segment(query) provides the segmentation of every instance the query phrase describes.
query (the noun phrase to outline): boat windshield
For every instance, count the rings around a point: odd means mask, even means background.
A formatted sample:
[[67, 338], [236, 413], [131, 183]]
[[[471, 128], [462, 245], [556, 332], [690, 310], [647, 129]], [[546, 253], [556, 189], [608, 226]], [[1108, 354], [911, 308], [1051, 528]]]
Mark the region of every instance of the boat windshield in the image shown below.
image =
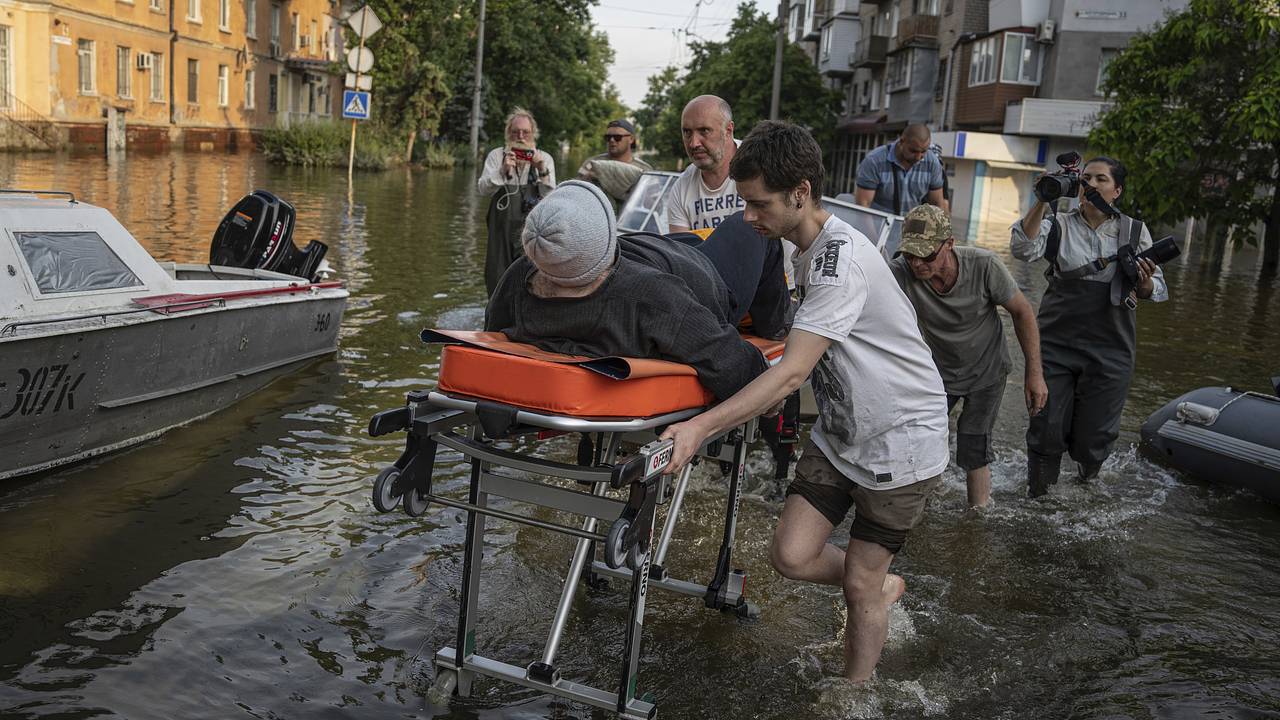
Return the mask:
[[97, 233], [89, 231], [65, 232], [15, 232], [14, 236], [40, 293], [50, 294], [93, 291], [142, 286], [143, 284], [122, 260], [117, 256]]
[[[678, 175], [672, 172], [652, 171], [642, 175], [618, 214], [618, 228], [623, 231], [642, 231], [664, 234], [668, 232], [666, 205], [668, 194]], [[824, 208], [862, 233], [876, 245], [886, 259], [891, 258], [900, 243], [902, 217], [855, 205], [850, 195], [843, 195], [838, 199], [823, 197]]]

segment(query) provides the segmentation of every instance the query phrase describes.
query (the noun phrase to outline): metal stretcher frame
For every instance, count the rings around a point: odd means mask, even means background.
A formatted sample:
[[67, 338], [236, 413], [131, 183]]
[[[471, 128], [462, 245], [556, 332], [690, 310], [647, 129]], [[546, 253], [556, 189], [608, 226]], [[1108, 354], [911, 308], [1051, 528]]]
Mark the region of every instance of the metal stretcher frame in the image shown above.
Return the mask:
[[[672, 485], [663, 471], [671, 458], [671, 442], [654, 440], [664, 427], [698, 414], [700, 407], [644, 418], [589, 419], [537, 412], [489, 401], [430, 391], [409, 392], [406, 406], [376, 414], [368, 430], [373, 437], [407, 429], [406, 448], [398, 460], [380, 473], [374, 487], [374, 506], [386, 513], [400, 504], [411, 517], [423, 514], [431, 502], [467, 511], [460, 608], [455, 645], [440, 649], [434, 657], [436, 694], [469, 696], [475, 674], [487, 676], [617, 712], [623, 718], [654, 718], [658, 709], [652, 699], [638, 696], [638, 665], [645, 604], [649, 586], [702, 599], [707, 608], [733, 611], [741, 617], [755, 617], [759, 610], [743, 596], [745, 573], [730, 567], [748, 448], [759, 432], [755, 419], [703, 445], [698, 456], [731, 465], [722, 540], [711, 580], [705, 585], [670, 577], [664, 565], [689, 479], [690, 465]], [[490, 516], [578, 537], [542, 657], [525, 668], [477, 654], [476, 629], [485, 520]], [[602, 584], [602, 575], [630, 582], [628, 623], [616, 693], [561, 678], [555, 662], [578, 583]], [[572, 465], [496, 447], [492, 441], [549, 430], [597, 436], [597, 442]], [[430, 486], [436, 451], [440, 445], [463, 454], [471, 466], [468, 498], [462, 501], [434, 494]], [[580, 526], [560, 524], [490, 507], [494, 495], [583, 517]], [[591, 485], [589, 493], [503, 473], [504, 469]], [[658, 503], [669, 505], [657, 545], [652, 544]], [[628, 490], [626, 501], [605, 496], [609, 488]], [[619, 462], [622, 445], [640, 447], [633, 456]], [[612, 523], [607, 534], [598, 532], [601, 521]], [[600, 544], [604, 561], [596, 560], [596, 546]]]

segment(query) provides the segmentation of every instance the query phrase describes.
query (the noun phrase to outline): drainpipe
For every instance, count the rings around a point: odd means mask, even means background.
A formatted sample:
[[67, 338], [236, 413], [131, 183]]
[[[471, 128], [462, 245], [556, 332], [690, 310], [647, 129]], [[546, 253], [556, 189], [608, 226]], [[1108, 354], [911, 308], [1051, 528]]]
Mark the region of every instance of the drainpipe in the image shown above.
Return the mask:
[[174, 21], [174, 15], [176, 0], [169, 0], [169, 9], [168, 18], [170, 34], [169, 39], [168, 85], [169, 107], [169, 120], [171, 128], [176, 125], [176, 116], [174, 86], [174, 75], [176, 63], [176, 46], [177, 32]]
[[952, 78], [957, 74], [958, 69], [955, 51], [959, 44], [971, 41], [976, 35], [973, 31], [960, 34], [952, 45], [948, 55], [948, 74], [944, 81], [944, 92], [942, 112], [939, 127], [940, 131], [946, 131], [950, 129], [948, 125], [948, 112], [951, 100], [952, 84]]

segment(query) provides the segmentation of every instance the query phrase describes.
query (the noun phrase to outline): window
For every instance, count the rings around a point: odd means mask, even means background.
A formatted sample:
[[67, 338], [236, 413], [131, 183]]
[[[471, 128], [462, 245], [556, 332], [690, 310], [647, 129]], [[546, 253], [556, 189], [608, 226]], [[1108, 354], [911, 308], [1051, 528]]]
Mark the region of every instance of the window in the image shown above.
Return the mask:
[[292, 23], [293, 44], [291, 49], [298, 50], [301, 46], [301, 25], [298, 13], [292, 13], [291, 17]]
[[200, 0], [187, 0], [187, 21], [201, 22], [201, 11]]
[[230, 0], [219, 0], [219, 29], [226, 32], [230, 32], [230, 19], [231, 13]]
[[246, 71], [245, 77], [244, 100], [244, 107], [247, 109], [255, 109], [255, 90], [256, 72], [251, 69]]
[[246, 36], [252, 39], [256, 39], [256, 0], [245, 0], [246, 30]]
[[229, 73], [229, 68], [225, 65], [218, 65], [218, 105], [225, 108], [229, 103], [228, 93]]
[[949, 67], [948, 59], [944, 58], [939, 63], [938, 71], [935, 79], [934, 98], [937, 103], [943, 101], [948, 77]]
[[273, 73], [268, 76], [269, 83], [268, 90], [268, 112], [273, 113], [278, 112], [279, 103], [278, 100], [278, 76]]
[[11, 78], [13, 63], [11, 49], [12, 45], [11, 36], [11, 27], [0, 25], [0, 109], [10, 109], [11, 102], [12, 84]]
[[881, 105], [881, 99], [882, 91], [880, 78], [872, 79], [871, 86], [870, 105], [869, 109], [872, 111], [876, 111], [880, 109]]
[[95, 42], [91, 40], [79, 40], [77, 52], [78, 74], [78, 89], [81, 94], [96, 94]]
[[893, 0], [890, 7], [890, 12], [887, 19], [888, 25], [888, 37], [892, 39], [897, 37], [897, 28], [900, 17], [900, 0]]
[[95, 232], [78, 231], [74, 232], [15, 232], [14, 237], [41, 294], [91, 291], [143, 286], [143, 284]]
[[831, 50], [833, 30], [833, 26], [830, 25], [821, 29], [821, 55], [823, 59], [829, 59]]
[[1034, 35], [1019, 33], [1005, 33], [1005, 42], [1003, 60], [1001, 67], [1001, 82], [1031, 85], [1039, 85], [1042, 50], [1042, 46], [1034, 41]]
[[117, 47], [117, 95], [122, 98], [132, 98], [131, 83], [131, 50], [127, 47]]
[[149, 6], [150, 10], [161, 13], [165, 12], [162, 4], [162, 0], [149, 0]]
[[938, 15], [938, 0], [913, 0], [913, 13], [919, 15]]
[[188, 59], [187, 64], [187, 102], [193, 104], [198, 103], [198, 85], [199, 61], [195, 59]]
[[281, 9], [279, 4], [273, 3], [271, 7], [270, 26], [270, 42], [279, 45], [280, 35]]
[[998, 36], [990, 36], [974, 43], [971, 52], [968, 86], [975, 86], [993, 83], [996, 79], [995, 68], [995, 58]]
[[910, 49], [896, 54], [889, 57], [885, 80], [887, 90], [891, 92], [907, 88], [910, 84], [912, 57], [913, 53]]
[[164, 102], [164, 56], [160, 53], [152, 53], [153, 60], [151, 72], [150, 93], [150, 100], [158, 102]]
[[1102, 48], [1100, 52], [1099, 67], [1095, 93], [1100, 96], [1105, 95], [1103, 88], [1108, 76], [1109, 67], [1111, 63], [1115, 58], [1119, 51], [1113, 48]]
[[318, 37], [317, 28], [317, 22], [313, 19], [310, 23], [310, 31], [307, 40], [307, 44], [310, 49], [312, 54], [316, 54], [317, 35]]

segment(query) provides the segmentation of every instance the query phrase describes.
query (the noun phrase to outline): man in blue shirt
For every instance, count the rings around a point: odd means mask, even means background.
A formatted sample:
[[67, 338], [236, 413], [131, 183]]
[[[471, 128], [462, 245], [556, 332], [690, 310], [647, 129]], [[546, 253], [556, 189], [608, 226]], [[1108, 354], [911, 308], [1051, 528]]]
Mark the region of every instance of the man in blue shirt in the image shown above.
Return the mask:
[[925, 124], [912, 124], [907, 126], [897, 140], [873, 149], [859, 165], [855, 193], [855, 204], [894, 214], [904, 216], [913, 208], [926, 202], [941, 208], [949, 213], [949, 205], [944, 192], [944, 171], [938, 155], [930, 151], [931, 133]]

